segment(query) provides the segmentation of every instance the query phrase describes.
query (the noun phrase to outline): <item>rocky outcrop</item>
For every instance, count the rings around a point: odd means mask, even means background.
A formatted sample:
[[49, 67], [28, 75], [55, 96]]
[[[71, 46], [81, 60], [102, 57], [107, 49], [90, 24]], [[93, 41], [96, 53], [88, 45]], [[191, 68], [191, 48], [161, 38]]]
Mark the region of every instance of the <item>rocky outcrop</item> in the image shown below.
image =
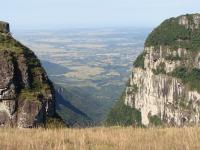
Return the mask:
[[9, 24], [4, 22], [0, 22], [0, 85], [0, 126], [4, 127], [6, 126], [26, 128], [34, 127], [44, 125], [47, 117], [53, 117], [55, 114], [55, 110], [54, 89], [44, 70], [41, 66], [40, 62], [32, 51], [17, 41], [11, 36], [9, 28]]
[[9, 33], [10, 32], [9, 23], [0, 21], [0, 32], [3, 33]]
[[193, 14], [191, 15], [184, 15], [176, 18], [172, 18], [165, 21], [150, 34], [146, 41], [144, 51], [137, 59], [133, 68], [128, 85], [126, 88], [125, 105], [129, 106], [140, 111], [141, 113], [141, 124], [148, 126], [157, 123], [173, 126], [181, 126], [195, 124], [200, 124], [200, 46], [199, 42], [200, 38], [199, 36], [200, 30], [200, 14]]

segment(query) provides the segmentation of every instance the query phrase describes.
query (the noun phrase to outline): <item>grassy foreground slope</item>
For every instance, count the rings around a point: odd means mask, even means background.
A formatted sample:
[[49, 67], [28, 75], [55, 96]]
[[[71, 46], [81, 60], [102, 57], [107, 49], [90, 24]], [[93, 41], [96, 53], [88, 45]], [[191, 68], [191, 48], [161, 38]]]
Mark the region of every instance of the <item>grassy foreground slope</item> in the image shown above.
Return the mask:
[[139, 150], [173, 150], [200, 149], [200, 127], [176, 128], [151, 128], [147, 129], [127, 127], [127, 128], [122, 127], [118, 127], [106, 128], [102, 127], [100, 128], [76, 129], [12, 129], [8, 129], [4, 128], [0, 129], [0, 149], [31, 150], [35, 149], [46, 150], [90, 150], [117, 150], [115, 149], [124, 150], [136, 149]]

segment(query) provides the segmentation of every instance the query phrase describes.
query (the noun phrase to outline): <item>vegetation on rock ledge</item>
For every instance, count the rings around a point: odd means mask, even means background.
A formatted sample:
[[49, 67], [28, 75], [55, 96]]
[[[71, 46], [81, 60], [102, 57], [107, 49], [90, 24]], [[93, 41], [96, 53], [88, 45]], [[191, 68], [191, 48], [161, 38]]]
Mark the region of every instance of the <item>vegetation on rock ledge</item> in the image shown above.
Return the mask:
[[134, 67], [139, 67], [144, 69], [144, 61], [145, 57], [144, 59], [145, 55], [145, 52], [144, 52], [140, 54], [136, 59], [134, 63]]
[[198, 90], [196, 91], [200, 92], [200, 69], [194, 68], [195, 69], [190, 69], [183, 67], [179, 67], [177, 68], [170, 74], [174, 77], [180, 78], [184, 84], [188, 84], [189, 88], [193, 90]]
[[160, 65], [156, 68], [158, 69], [153, 69], [153, 73], [156, 75], [161, 74], [166, 74], [165, 67], [165, 63], [160, 63]]
[[[172, 18], [165, 21], [150, 34], [147, 39], [145, 43], [145, 46], [148, 47], [152, 46], [156, 47], [161, 46], [170, 46], [170, 48], [175, 49], [179, 48], [183, 48], [194, 51], [200, 51], [200, 28], [196, 29], [197, 28], [191, 29], [193, 28], [187, 28], [183, 25], [180, 25], [179, 22], [180, 17], [176, 18]], [[193, 15], [186, 15], [186, 16], [189, 21], [189, 26], [193, 26], [194, 22], [193, 19]]]

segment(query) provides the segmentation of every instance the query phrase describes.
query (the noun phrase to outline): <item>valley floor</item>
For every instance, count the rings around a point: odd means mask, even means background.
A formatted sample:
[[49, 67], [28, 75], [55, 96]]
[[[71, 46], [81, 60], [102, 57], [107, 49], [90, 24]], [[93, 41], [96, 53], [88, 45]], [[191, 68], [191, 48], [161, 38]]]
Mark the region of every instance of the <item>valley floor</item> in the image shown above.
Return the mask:
[[200, 127], [176, 128], [156, 128], [144, 129], [128, 127], [127, 128], [119, 127], [113, 127], [109, 128], [99, 127], [100, 128], [77, 129], [13, 129], [0, 129], [0, 149], [5, 150], [32, 150], [36, 149], [41, 150], [79, 150], [176, 150], [188, 150], [193, 149], [197, 150], [200, 149]]

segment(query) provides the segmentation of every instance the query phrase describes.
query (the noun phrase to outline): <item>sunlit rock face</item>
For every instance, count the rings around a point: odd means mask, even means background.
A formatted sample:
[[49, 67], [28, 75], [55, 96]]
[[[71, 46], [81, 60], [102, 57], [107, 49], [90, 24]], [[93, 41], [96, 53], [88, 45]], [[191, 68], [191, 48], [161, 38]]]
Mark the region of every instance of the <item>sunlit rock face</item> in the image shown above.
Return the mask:
[[17, 41], [11, 36], [9, 28], [9, 24], [4, 22], [0, 22], [0, 85], [0, 126], [2, 127], [9, 126], [14, 127], [29, 128], [39, 126], [44, 124], [47, 116], [53, 116], [55, 112], [54, 90], [44, 70], [41, 66], [40, 62], [32, 51], [27, 48]]
[[200, 45], [198, 39], [200, 39], [199, 33], [200, 33], [200, 14], [193, 14], [191, 15], [184, 15], [176, 18], [172, 18], [165, 21], [150, 34], [146, 41], [143, 54], [136, 61], [131, 74], [128, 86], [126, 88], [125, 104], [137, 109], [141, 112], [141, 119], [142, 124], [148, 126], [153, 124], [151, 117], [157, 118], [163, 124], [171, 126], [177, 126], [192, 125], [200, 123], [200, 86], [198, 86], [200, 83]]

